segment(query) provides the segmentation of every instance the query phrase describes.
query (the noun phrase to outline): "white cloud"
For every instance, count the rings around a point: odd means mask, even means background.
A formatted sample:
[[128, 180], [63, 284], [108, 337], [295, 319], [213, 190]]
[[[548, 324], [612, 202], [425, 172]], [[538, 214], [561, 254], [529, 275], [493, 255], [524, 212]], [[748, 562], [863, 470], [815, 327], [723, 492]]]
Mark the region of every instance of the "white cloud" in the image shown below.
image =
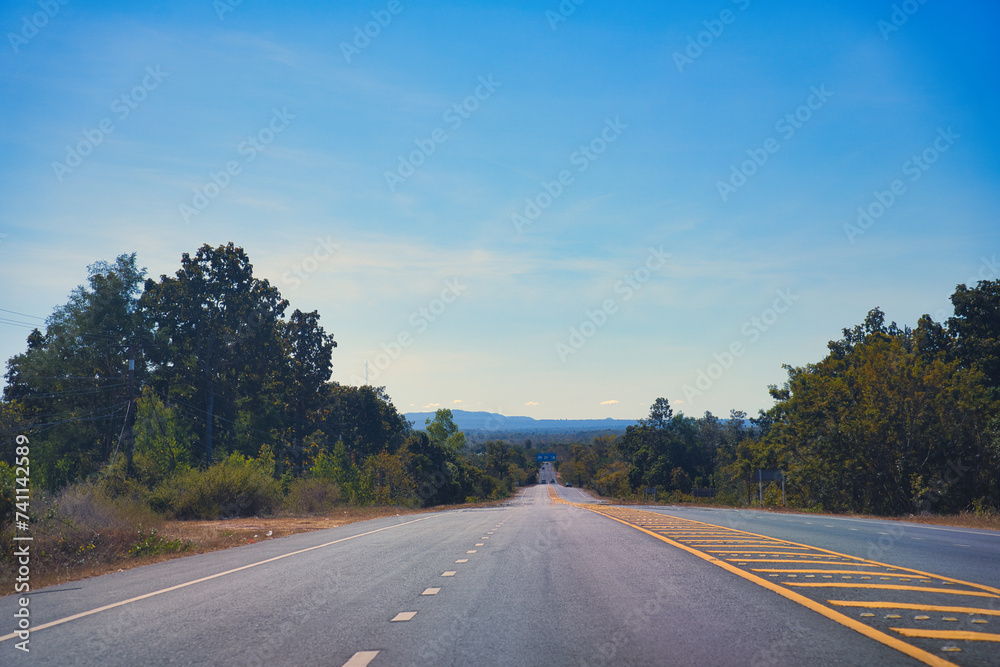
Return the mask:
[[601, 402], [600, 405], [612, 405], [617, 404], [620, 402], [617, 400], [612, 400], [614, 399], [610, 400], [609, 400]]

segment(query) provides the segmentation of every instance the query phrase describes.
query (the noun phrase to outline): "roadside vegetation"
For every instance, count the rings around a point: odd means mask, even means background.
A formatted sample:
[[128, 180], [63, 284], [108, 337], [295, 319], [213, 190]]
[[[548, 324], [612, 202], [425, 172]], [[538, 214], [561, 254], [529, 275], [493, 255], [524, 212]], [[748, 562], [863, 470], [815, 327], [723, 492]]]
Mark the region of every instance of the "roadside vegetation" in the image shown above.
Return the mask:
[[320, 324], [319, 313], [295, 311], [285, 318], [287, 303], [267, 280], [258, 279], [244, 251], [230, 244], [183, 255], [177, 274], [149, 280], [133, 254], [90, 266], [89, 280], [47, 319], [45, 327], [29, 332], [26, 351], [8, 360], [0, 416], [0, 577], [13, 572], [16, 437], [26, 437], [30, 451], [30, 508], [34, 585], [49, 575], [203, 549], [219, 540], [186, 537], [178, 522], [215, 521], [251, 517], [370, 516], [369, 509], [383, 507], [399, 513], [432, 506], [502, 500], [536, 473], [523, 448], [495, 440], [471, 446], [444, 409], [418, 430], [399, 414], [383, 388], [345, 386], [329, 381], [336, 341]]
[[[647, 489], [656, 488], [658, 501], [748, 506], [760, 503], [758, 471], [781, 471], [785, 482], [785, 506], [799, 510], [898, 517], [949, 515], [966, 525], [998, 526], [1000, 503], [1000, 281], [984, 281], [972, 288], [960, 284], [952, 297], [955, 314], [942, 324], [923, 315], [914, 329], [886, 323], [881, 309], [871, 309], [862, 325], [844, 329], [842, 338], [828, 343], [829, 353], [819, 362], [802, 367], [786, 366], [788, 381], [768, 389], [776, 404], [753, 418], [735, 410], [724, 420], [707, 412], [698, 419], [674, 412], [665, 397], [655, 400], [648, 417], [615, 438], [601, 437], [588, 444], [556, 445], [562, 479], [619, 500], [644, 500]], [[781, 507], [782, 494], [779, 482], [764, 481], [763, 506]]]
[[[28, 338], [25, 352], [8, 359], [0, 411], [0, 577], [14, 572], [12, 535], [15, 531], [15, 444], [18, 435], [30, 442], [30, 524], [35, 582], [130, 564], [283, 534], [282, 522], [314, 517], [343, 521], [385, 512], [405, 513], [435, 506], [501, 501], [537, 476], [536, 451], [556, 451], [561, 480], [622, 502], [642, 501], [653, 488], [659, 501], [749, 506], [758, 502], [758, 470], [775, 470], [785, 475], [785, 505], [798, 510], [895, 516], [957, 514], [995, 526], [1000, 490], [1000, 280], [956, 288], [954, 316], [941, 324], [922, 316], [915, 329], [886, 323], [879, 308], [830, 344], [826, 358], [804, 367], [787, 367], [788, 381], [770, 389], [775, 405], [753, 417], [734, 410], [723, 420], [709, 413], [697, 418], [674, 412], [666, 398], [656, 398], [648, 417], [624, 432], [574, 444], [555, 438], [518, 445], [495, 437], [469, 442], [446, 409], [422, 425], [408, 423], [382, 388], [346, 386], [329, 381], [336, 343], [316, 311], [285, 314], [288, 304], [268, 281], [255, 276], [245, 251], [231, 244], [184, 254], [176, 275], [149, 279], [131, 254], [90, 266], [89, 279]], [[254, 525], [215, 533], [203, 523], [249, 519]], [[762, 505], [780, 507], [783, 493], [777, 483], [767, 483]]]

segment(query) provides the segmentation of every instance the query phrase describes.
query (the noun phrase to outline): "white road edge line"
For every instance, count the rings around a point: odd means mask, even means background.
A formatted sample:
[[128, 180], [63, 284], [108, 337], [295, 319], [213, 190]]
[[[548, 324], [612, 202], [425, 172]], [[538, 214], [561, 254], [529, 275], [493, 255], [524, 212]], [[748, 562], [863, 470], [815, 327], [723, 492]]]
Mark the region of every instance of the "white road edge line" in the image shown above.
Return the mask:
[[[114, 608], [207, 581], [223, 576], [293, 556], [372, 534], [430, 519], [441, 515], [433, 515], [385, 527], [292, 552], [187, 582], [121, 601], [76, 614], [60, 619], [32, 627], [32, 632], [38, 631], [85, 617], [96, 613]], [[0, 636], [0, 643], [18, 636], [16, 633]]]
[[376, 657], [379, 651], [360, 651], [355, 653], [342, 667], [365, 667]]

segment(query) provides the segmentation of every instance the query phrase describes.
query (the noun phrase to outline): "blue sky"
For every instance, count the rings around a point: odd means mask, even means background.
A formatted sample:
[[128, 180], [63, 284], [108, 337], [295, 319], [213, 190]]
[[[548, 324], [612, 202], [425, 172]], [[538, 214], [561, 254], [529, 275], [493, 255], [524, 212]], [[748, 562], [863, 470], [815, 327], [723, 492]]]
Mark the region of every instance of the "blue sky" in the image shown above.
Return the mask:
[[0, 357], [22, 352], [28, 328], [10, 322], [39, 322], [86, 278], [86, 265], [135, 250], [152, 277], [177, 271], [181, 253], [231, 241], [246, 248], [258, 276], [269, 279], [297, 309], [317, 310], [336, 339], [333, 380], [357, 385], [368, 372], [403, 412], [446, 407], [548, 418], [639, 418], [660, 395], [689, 415], [768, 408], [767, 385], [784, 381], [783, 363], [801, 365], [822, 359], [827, 343], [878, 305], [892, 321], [913, 325], [923, 312], [946, 318], [955, 285], [1000, 276], [998, 85], [1000, 81], [1000, 11], [994, 3], [759, 2], [755, 0], [659, 3], [458, 2], [267, 3], [248, 0], [157, 3], [11, 0], [0, 7], [0, 203], [0, 309], [0, 333]]

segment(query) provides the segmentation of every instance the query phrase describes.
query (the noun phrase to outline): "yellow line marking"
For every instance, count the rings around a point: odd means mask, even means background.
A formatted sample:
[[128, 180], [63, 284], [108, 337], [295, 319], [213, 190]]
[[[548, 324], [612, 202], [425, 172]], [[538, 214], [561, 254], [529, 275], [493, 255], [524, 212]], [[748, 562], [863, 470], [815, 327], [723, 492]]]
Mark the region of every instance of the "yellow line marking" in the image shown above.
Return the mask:
[[[751, 536], [763, 539], [777, 541], [790, 546], [800, 546], [829, 554], [833, 556], [847, 559], [851, 562], [837, 563], [838, 565], [865, 564], [872, 564], [897, 572], [902, 572], [927, 578], [928, 577], [940, 580], [944, 584], [958, 583], [994, 593], [1000, 594], [1000, 589], [988, 586], [933, 574], [913, 569], [900, 567], [876, 561], [864, 559], [817, 547], [775, 538], [769, 536], [733, 529], [722, 529], [733, 533], [737, 533], [744, 536]], [[604, 508], [603, 513], [588, 506], [577, 505], [585, 509], [610, 516], [612, 511], [623, 512], [622, 508]], [[716, 529], [720, 527], [689, 519], [678, 519], [677, 524], [683, 526], [682, 522], [687, 522], [704, 526], [709, 529]], [[743, 562], [769, 562], [765, 560], [737, 559]], [[646, 510], [631, 510], [625, 509], [624, 512], [638, 513], [636, 512], [651, 513]], [[769, 561], [772, 562], [808, 562], [804, 561], [788, 560], [786, 561]], [[815, 553], [809, 555], [815, 557]]]
[[457, 563], [464, 563], [468, 562], [469, 559], [460, 559], [455, 561]]
[[465, 553], [470, 554], [472, 554], [477, 553], [477, 550], [469, 550]]
[[889, 628], [892, 630], [908, 637], [936, 639], [950, 639], [955, 640], [978, 641], [1000, 642], [1000, 634], [965, 631], [931, 630], [927, 630], [904, 628]]
[[952, 589], [946, 589], [916, 586], [908, 586], [885, 584], [872, 584], [831, 582], [827, 583], [819, 582], [814, 583], [810, 582], [790, 582], [785, 584], [789, 586], [806, 587], [832, 587], [837, 588], [899, 590], [906, 591], [917, 591], [958, 595], [995, 598], [1000, 597], [996, 595], [979, 591], [967, 591]]
[[766, 554], [779, 555], [806, 555], [787, 551], [767, 551], [755, 549], [722, 550], [721, 550], [711, 549], [713, 550], [705, 550], [706, 553], [725, 554], [737, 554], [741, 553], [746, 554], [753, 554], [762, 555]]
[[757, 572], [776, 572], [783, 573], [787, 572], [800, 573], [827, 574], [857, 574], [861, 571], [855, 570], [811, 569], [783, 568], [755, 568], [751, 570]]
[[608, 513], [602, 512], [583, 506], [583, 508], [639, 530], [711, 563], [736, 575], [755, 583], [879, 642], [934, 667], [957, 667], [952, 663], [873, 628], [795, 592], [780, 584], [774, 583], [686, 545], [618, 518]]
[[996, 616], [1000, 616], [1000, 610], [985, 609], [981, 608], [957, 606], [929, 605], [883, 601], [874, 602], [858, 601], [828, 600], [830, 604], [837, 606], [886, 609], [902, 609], [924, 611], [932, 611], [946, 613], [963, 613]]
[[417, 612], [413, 611], [411, 612], [401, 612], [391, 619], [391, 622], [399, 622], [412, 620], [415, 616]]
[[[377, 529], [288, 553], [197, 579], [100, 607], [32, 627], [30, 631], [34, 632], [82, 618], [90, 615], [193, 585], [268, 563], [354, 539], [430, 519], [440, 515], [429, 516]], [[15, 638], [16, 634], [12, 633], [0, 637], [0, 642]]]
[[439, 593], [441, 589], [442, 588], [428, 588], [423, 591], [421, 595], [435, 595]]
[[376, 657], [379, 651], [360, 651], [355, 653], [342, 667], [365, 667]]
[[[733, 558], [728, 560], [732, 561], [749, 562], [776, 563], [794, 563], [817, 564], [846, 565], [854, 565], [870, 567], [879, 567], [882, 565], [847, 562], [838, 562], [830, 560], [787, 559], [770, 559], [766, 558], [760, 559], [751, 559], [745, 558], [739, 559]], [[832, 556], [827, 558], [833, 558]]]
[[458, 571], [446, 571], [440, 576], [445, 577], [452, 577], [456, 575]]

